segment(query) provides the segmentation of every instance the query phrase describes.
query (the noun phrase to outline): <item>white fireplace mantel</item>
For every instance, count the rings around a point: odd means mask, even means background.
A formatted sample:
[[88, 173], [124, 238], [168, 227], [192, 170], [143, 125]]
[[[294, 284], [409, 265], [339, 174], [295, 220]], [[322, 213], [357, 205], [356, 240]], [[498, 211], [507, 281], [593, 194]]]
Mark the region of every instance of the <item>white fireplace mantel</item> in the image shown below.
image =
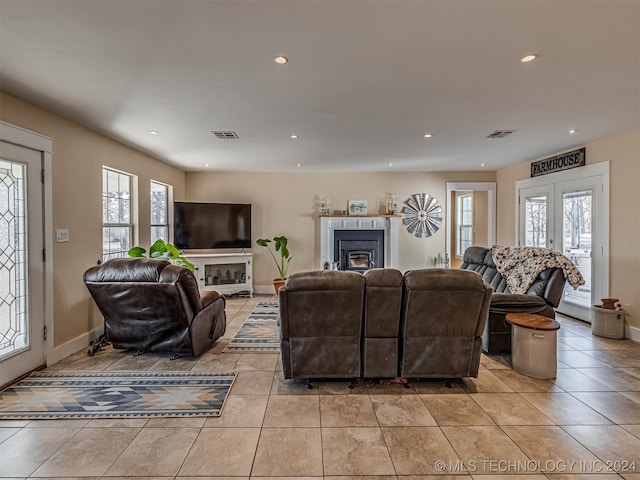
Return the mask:
[[385, 216], [375, 217], [338, 216], [340, 217], [321, 217], [321, 230], [320, 249], [321, 255], [320, 268], [322, 269], [325, 262], [334, 262], [334, 231], [339, 230], [384, 230], [384, 255], [385, 263], [384, 267], [391, 268], [397, 268], [397, 246], [398, 226], [400, 223], [400, 217]]

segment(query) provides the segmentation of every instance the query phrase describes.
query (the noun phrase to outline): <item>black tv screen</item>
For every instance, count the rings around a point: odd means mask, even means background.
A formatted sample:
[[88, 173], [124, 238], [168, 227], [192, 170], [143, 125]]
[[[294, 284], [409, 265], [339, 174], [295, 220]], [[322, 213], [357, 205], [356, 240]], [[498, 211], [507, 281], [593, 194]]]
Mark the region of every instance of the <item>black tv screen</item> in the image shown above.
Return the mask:
[[209, 249], [232, 248], [251, 248], [251, 204], [202, 203], [194, 202], [174, 202], [174, 242], [176, 247], [180, 249]]

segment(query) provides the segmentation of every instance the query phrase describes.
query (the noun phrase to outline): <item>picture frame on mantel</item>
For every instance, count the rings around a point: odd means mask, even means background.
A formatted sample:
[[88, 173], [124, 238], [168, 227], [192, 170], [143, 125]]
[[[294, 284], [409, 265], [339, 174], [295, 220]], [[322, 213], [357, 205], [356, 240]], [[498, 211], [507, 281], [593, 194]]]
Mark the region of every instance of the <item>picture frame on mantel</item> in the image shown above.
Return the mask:
[[353, 216], [367, 216], [367, 200], [348, 200], [348, 215]]

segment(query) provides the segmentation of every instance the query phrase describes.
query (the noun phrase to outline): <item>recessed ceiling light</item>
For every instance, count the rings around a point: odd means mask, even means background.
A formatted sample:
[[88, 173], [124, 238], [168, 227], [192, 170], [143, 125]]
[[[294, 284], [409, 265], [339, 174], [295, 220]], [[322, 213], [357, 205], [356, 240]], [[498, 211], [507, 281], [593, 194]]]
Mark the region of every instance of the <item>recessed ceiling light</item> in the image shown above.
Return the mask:
[[159, 133], [159, 131], [155, 130], [149, 130], [148, 133], [152, 135], [158, 135]]
[[206, 165], [205, 163], [205, 167], [209, 167], [211, 165], [207, 163]]
[[388, 163], [388, 166], [391, 167], [393, 166], [393, 163]]
[[291, 134], [290, 137], [292, 139], [297, 139], [300, 137], [296, 134]]
[[537, 59], [538, 55], [536, 54], [530, 54], [523, 57], [522, 57], [520, 61], [523, 63], [528, 63], [533, 61]]
[[579, 130], [577, 129], [573, 128], [575, 129], [571, 129], [567, 132], [570, 134], [573, 134], [577, 132]]
[[433, 135], [430, 133], [425, 133], [424, 136], [424, 138], [431, 138]]
[[486, 165], [486, 163], [481, 163], [480, 166], [485, 167]]
[[275, 63], [280, 64], [285, 64], [288, 62], [288, 58], [284, 56], [278, 56], [274, 58]]
[[298, 162], [297, 167], [301, 167], [302, 165], [303, 164], [299, 163]]

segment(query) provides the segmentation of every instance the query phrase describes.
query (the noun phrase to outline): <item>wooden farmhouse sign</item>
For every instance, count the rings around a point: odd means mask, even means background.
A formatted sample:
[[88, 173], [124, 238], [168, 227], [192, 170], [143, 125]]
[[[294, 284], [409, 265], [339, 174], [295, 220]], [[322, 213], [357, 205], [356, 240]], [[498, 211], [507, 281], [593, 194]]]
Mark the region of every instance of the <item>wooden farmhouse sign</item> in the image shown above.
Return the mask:
[[531, 163], [531, 177], [534, 177], [557, 172], [573, 168], [580, 167], [585, 165], [585, 148], [580, 149], [565, 153], [545, 159], [537, 161]]

